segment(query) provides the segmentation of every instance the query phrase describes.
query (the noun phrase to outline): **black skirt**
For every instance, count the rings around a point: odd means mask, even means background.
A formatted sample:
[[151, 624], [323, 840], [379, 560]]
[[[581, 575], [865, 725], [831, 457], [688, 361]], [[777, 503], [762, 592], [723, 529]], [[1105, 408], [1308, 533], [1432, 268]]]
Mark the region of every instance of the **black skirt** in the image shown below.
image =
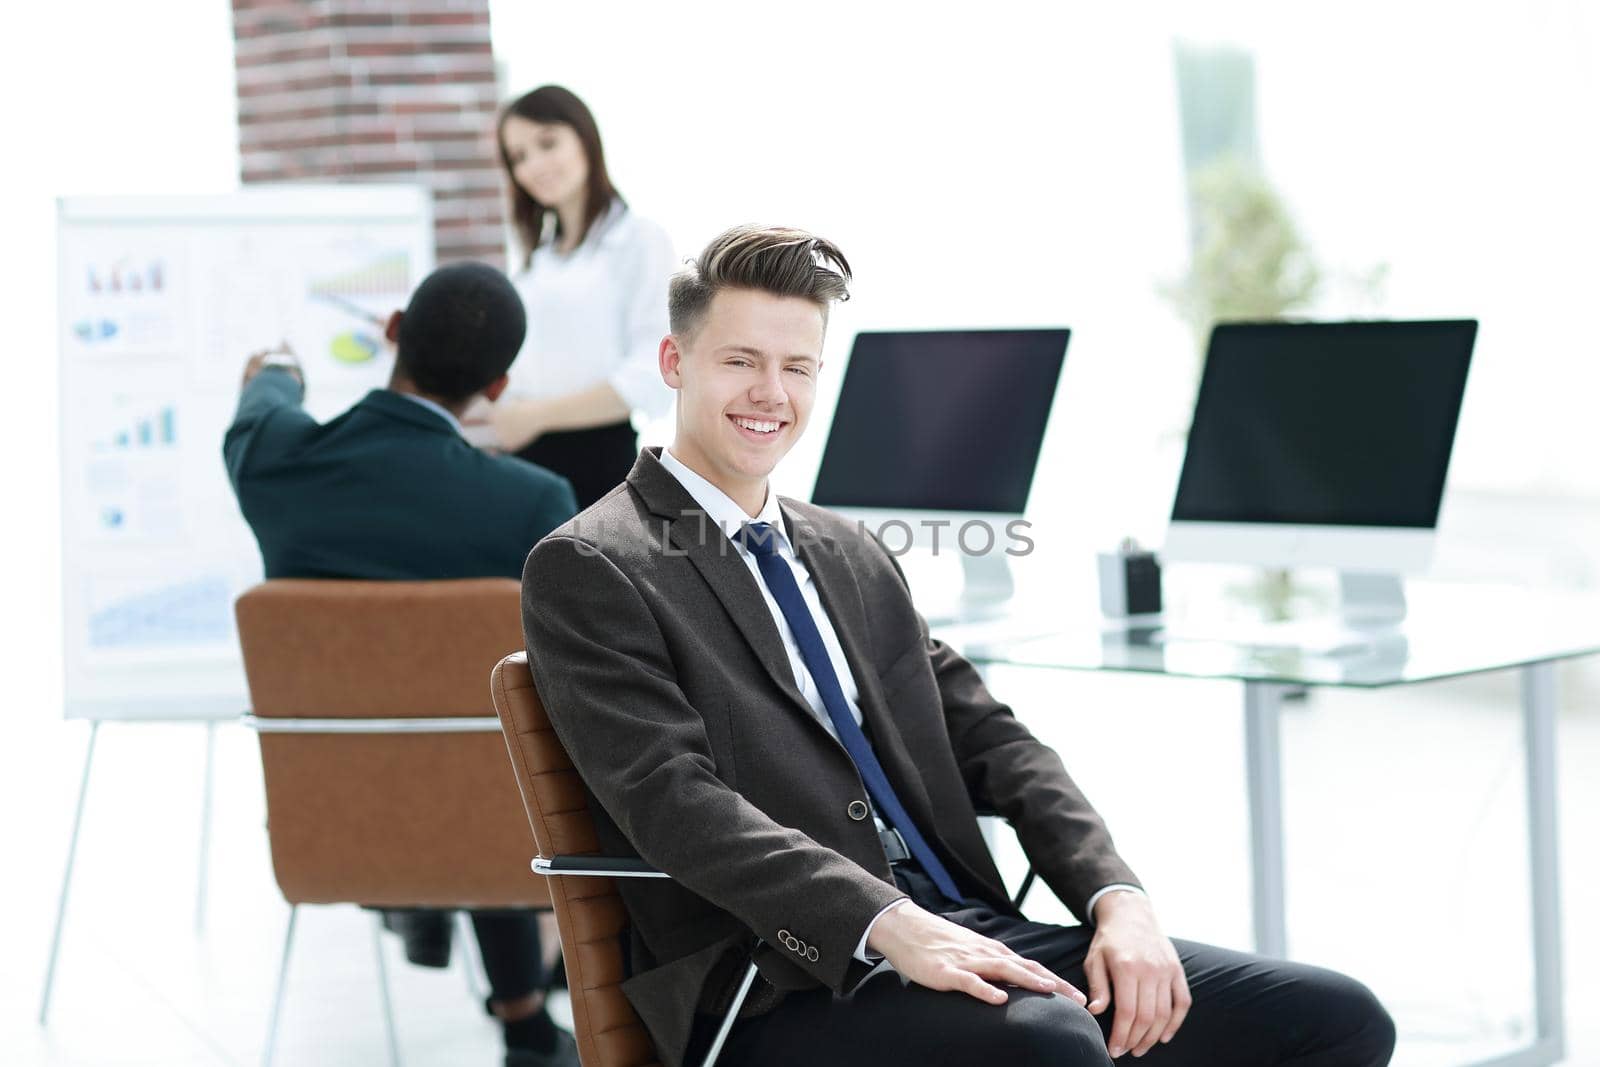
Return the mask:
[[638, 439], [630, 421], [624, 420], [614, 424], [578, 430], [554, 432], [542, 435], [517, 454], [521, 458], [547, 468], [569, 480], [573, 486], [579, 510], [586, 508], [623, 481], [638, 456]]

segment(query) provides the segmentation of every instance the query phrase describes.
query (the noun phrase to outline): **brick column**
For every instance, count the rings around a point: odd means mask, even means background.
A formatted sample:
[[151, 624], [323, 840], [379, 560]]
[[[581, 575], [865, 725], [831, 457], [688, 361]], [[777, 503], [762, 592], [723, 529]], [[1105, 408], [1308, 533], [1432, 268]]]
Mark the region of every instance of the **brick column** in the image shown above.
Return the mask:
[[504, 200], [493, 132], [498, 96], [486, 0], [232, 0], [242, 180], [245, 184], [319, 180], [420, 182], [433, 190], [437, 260], [482, 259], [501, 266], [505, 258]]

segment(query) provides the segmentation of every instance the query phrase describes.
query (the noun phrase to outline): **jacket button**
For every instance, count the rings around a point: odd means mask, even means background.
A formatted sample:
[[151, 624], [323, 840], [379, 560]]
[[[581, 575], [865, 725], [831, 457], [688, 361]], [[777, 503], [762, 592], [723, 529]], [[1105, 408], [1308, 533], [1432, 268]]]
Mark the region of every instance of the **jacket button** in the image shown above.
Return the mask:
[[868, 807], [864, 801], [856, 800], [849, 803], [847, 807], [847, 814], [849, 818], [855, 821], [862, 821], [868, 816]]
[[808, 961], [817, 962], [819, 958], [818, 950], [813, 946], [807, 947], [806, 954], [805, 954]]

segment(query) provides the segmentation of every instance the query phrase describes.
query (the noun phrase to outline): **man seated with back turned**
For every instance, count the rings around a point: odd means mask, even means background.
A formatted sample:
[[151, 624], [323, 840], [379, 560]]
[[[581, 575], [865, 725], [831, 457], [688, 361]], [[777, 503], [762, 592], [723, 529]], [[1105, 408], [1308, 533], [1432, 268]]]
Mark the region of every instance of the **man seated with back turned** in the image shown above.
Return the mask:
[[[530, 547], [577, 508], [567, 480], [518, 458], [483, 453], [462, 438], [458, 417], [480, 397], [493, 400], [507, 385], [507, 371], [523, 342], [527, 320], [519, 297], [503, 274], [483, 264], [459, 264], [438, 269], [422, 281], [405, 310], [391, 315], [385, 333], [398, 350], [389, 388], [375, 390], [339, 417], [321, 425], [302, 409], [303, 373], [286, 349], [249, 358], [238, 410], [224, 440], [224, 459], [242, 511], [260, 544], [267, 577], [415, 580], [518, 576]], [[508, 1067], [577, 1067], [572, 1036], [556, 1029], [544, 1009], [544, 969], [536, 912], [512, 909], [471, 913], [491, 989], [489, 1010], [504, 1023]], [[448, 963], [451, 925], [448, 911], [387, 911], [384, 923], [403, 937], [412, 962], [441, 967]]]
[[[679, 395], [673, 444], [643, 453], [625, 483], [535, 547], [524, 571], [523, 610], [530, 665], [551, 719], [591, 795], [603, 851], [641, 857], [673, 880], [620, 880], [632, 927], [628, 993], [669, 1066], [699, 1062], [758, 938], [759, 980], [719, 1062], [756, 1065], [1104, 1064], [1129, 1052], [1153, 1064], [1372, 1067], [1388, 1063], [1395, 1035], [1388, 1014], [1363, 985], [1331, 971], [1166, 938], [1147, 897], [1059, 758], [989, 694], [974, 668], [927, 632], [896, 564], [876, 540], [836, 514], [770, 493], [767, 477], [805, 429], [813, 405], [829, 305], [846, 297], [849, 266], [833, 244], [796, 230], [739, 228], [721, 235], [670, 282], [670, 333], [659, 346], [662, 377]], [[976, 822], [979, 806], [1006, 816], [1039, 874], [1084, 925], [1063, 927], [1028, 922], [1012, 907]]]

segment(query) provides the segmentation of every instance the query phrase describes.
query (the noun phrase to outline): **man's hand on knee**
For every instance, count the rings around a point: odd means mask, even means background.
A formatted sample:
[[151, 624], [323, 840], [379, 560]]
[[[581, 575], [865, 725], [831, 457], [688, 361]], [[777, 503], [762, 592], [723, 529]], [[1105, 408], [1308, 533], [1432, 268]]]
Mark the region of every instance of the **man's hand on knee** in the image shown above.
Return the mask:
[[1099, 1016], [1113, 1003], [1116, 1008], [1107, 1044], [1113, 1059], [1131, 1051], [1138, 1058], [1159, 1042], [1169, 1042], [1182, 1024], [1192, 1002], [1182, 964], [1171, 941], [1161, 932], [1148, 898], [1139, 893], [1109, 893], [1095, 904], [1096, 931], [1084, 964], [1090, 990], [1089, 1010]]
[[1040, 993], [1058, 993], [1085, 1005], [1084, 994], [1037, 962], [1026, 959], [1003, 944], [961, 927], [908, 901], [882, 915], [873, 926], [867, 944], [868, 949], [884, 956], [897, 972], [913, 982], [932, 989], [960, 991], [987, 1003], [1004, 1004], [1009, 995], [994, 983], [1001, 983]]

